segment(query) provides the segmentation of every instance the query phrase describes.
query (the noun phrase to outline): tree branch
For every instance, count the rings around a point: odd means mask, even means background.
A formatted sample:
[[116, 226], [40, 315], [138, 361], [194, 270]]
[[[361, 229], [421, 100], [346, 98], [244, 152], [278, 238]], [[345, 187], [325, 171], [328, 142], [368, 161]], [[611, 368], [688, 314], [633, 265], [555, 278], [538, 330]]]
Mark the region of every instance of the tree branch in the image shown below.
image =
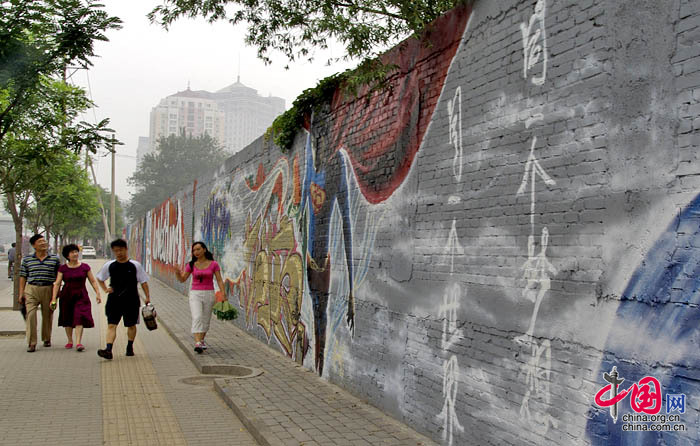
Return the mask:
[[373, 14], [387, 16], [404, 22], [407, 20], [403, 16], [384, 10], [379, 10], [371, 8], [364, 6], [344, 2], [335, 0], [330, 2], [332, 5], [347, 9], [352, 8], [356, 8], [361, 11]]

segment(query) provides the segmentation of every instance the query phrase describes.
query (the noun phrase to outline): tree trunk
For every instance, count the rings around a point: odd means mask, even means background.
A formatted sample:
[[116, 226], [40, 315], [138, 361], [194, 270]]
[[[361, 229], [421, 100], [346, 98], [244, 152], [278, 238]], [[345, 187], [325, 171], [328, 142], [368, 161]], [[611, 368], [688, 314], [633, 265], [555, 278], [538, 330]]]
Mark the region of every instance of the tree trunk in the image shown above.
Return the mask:
[[15, 230], [15, 261], [13, 275], [13, 310], [20, 310], [19, 297], [19, 271], [23, 254], [23, 240], [22, 236], [23, 230], [23, 219], [28, 200], [28, 196], [19, 203], [19, 209], [17, 209], [17, 198], [15, 193], [6, 193], [7, 205], [9, 211], [13, 219]]

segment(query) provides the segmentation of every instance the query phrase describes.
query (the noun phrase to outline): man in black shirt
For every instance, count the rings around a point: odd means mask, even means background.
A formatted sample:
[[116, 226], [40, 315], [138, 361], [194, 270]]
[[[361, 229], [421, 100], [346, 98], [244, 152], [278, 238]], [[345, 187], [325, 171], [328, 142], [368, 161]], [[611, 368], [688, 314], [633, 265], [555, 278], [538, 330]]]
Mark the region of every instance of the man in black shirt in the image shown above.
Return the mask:
[[[133, 343], [137, 332], [136, 327], [139, 320], [140, 299], [138, 292], [138, 284], [140, 283], [145, 295], [145, 304], [150, 303], [150, 293], [148, 285], [148, 276], [139, 262], [129, 259], [127, 243], [122, 239], [117, 239], [110, 244], [116, 259], [105, 263], [96, 276], [103, 290], [108, 296], [105, 308], [108, 322], [106, 341], [106, 348], [97, 351], [98, 355], [106, 359], [113, 359], [112, 348], [116, 335], [116, 328], [119, 322], [123, 317], [124, 325], [127, 329], [128, 343], [125, 356], [134, 356]], [[110, 278], [110, 287], [106, 286], [105, 281]]]

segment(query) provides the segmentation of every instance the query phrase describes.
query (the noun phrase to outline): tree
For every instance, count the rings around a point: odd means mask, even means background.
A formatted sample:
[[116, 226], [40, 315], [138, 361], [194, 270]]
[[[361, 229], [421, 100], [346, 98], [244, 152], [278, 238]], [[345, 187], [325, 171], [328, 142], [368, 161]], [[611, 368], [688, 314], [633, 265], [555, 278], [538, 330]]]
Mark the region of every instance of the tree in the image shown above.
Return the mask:
[[155, 152], [145, 155], [134, 174], [128, 180], [129, 184], [135, 186], [137, 190], [132, 196], [128, 212], [131, 217], [138, 217], [160, 204], [174, 193], [192, 182], [196, 179], [210, 173], [221, 165], [227, 156], [221, 146], [210, 135], [205, 135], [198, 137], [179, 135], [171, 135], [158, 141]]
[[[56, 79], [65, 76], [65, 70], [69, 64], [87, 67], [91, 65], [90, 59], [94, 56], [94, 41], [107, 41], [105, 31], [120, 28], [120, 19], [106, 15], [102, 5], [90, 0], [7, 0], [0, 3], [0, 192], [4, 194], [15, 225], [17, 248], [17, 261], [22, 260], [21, 239], [23, 219], [31, 196], [41, 182], [37, 180], [46, 174], [56, 157], [68, 149], [78, 152], [84, 150], [95, 152], [100, 145], [107, 145], [107, 139], [103, 133], [109, 131], [107, 119], [93, 126], [86, 123], [72, 124], [73, 119], [91, 105], [84, 92]], [[15, 280], [15, 303], [17, 299], [17, 280]]]
[[225, 20], [234, 25], [241, 23], [247, 24], [246, 44], [257, 47], [259, 57], [267, 63], [271, 63], [270, 51], [280, 51], [291, 61], [301, 58], [313, 61], [313, 49], [325, 49], [331, 40], [337, 40], [346, 47], [346, 55], [327, 62], [352, 59], [364, 60], [376, 58], [383, 49], [413, 33], [420, 34], [428, 24], [450, 9], [469, 0], [227, 0], [164, 0], [163, 4], [158, 6], [149, 13], [149, 19], [162, 25], [166, 28], [181, 17], [203, 17], [211, 22]]
[[82, 168], [79, 157], [72, 152], [66, 151], [63, 157], [57, 159], [55, 164], [49, 168], [50, 175], [43, 176], [41, 180], [42, 184], [32, 193], [34, 202], [26, 218], [33, 223], [34, 232], [39, 232], [39, 228], [44, 227], [47, 237], [53, 234], [57, 241], [58, 235], [67, 236], [79, 236], [86, 232], [93, 224], [95, 220], [100, 218], [95, 187], [91, 185], [86, 171]]
[[11, 131], [21, 117], [32, 111], [33, 97], [48, 77], [57, 77], [64, 72], [68, 63], [87, 68], [92, 65], [90, 60], [94, 55], [94, 41], [107, 41], [106, 31], [120, 28], [121, 21], [116, 17], [111, 17], [103, 10], [103, 6], [91, 0], [9, 0], [0, 3], [0, 96], [3, 100], [0, 104], [0, 142]]

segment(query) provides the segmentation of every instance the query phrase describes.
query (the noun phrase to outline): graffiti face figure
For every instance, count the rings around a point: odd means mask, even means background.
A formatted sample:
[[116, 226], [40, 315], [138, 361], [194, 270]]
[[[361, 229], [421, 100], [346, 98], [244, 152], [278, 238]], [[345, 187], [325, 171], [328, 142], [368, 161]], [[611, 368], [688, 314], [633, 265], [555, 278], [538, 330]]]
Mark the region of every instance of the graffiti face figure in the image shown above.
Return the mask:
[[[336, 202], [340, 210], [344, 243], [344, 262], [347, 268], [350, 291], [347, 297], [348, 307], [346, 318], [351, 331], [354, 327], [353, 268], [352, 259], [352, 231], [350, 217], [346, 160], [342, 152], [329, 150], [328, 142], [323, 138], [316, 139], [314, 135], [322, 135], [328, 133], [318, 128], [308, 134], [306, 153], [306, 173], [303, 191], [302, 209], [306, 209], [308, 220], [307, 276], [313, 309], [315, 333], [315, 363], [318, 373], [322, 374], [324, 357], [331, 270], [331, 262], [329, 249], [331, 216]], [[314, 152], [317, 145], [325, 149]]]

